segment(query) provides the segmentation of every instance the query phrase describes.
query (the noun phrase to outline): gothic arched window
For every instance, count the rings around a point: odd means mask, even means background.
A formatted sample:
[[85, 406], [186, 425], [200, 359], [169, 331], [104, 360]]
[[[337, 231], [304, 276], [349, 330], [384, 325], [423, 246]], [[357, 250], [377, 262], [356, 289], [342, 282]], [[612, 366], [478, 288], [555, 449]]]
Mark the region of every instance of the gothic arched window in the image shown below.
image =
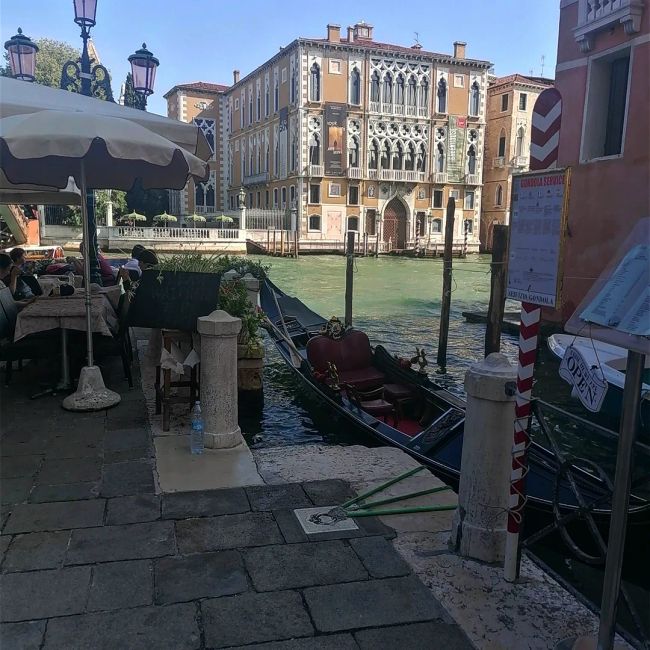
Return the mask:
[[359, 105], [361, 102], [361, 79], [359, 70], [353, 67], [350, 77], [350, 103], [354, 105]]
[[392, 169], [398, 170], [402, 170], [403, 158], [403, 147], [401, 143], [397, 142], [394, 147], [393, 152]]
[[479, 116], [480, 93], [480, 89], [477, 81], [474, 81], [471, 87], [470, 92], [470, 108], [469, 112], [471, 116]]
[[407, 102], [408, 106], [415, 107], [416, 105], [416, 84], [417, 84], [415, 76], [410, 76], [408, 84], [408, 89]]
[[498, 142], [498, 157], [505, 157], [506, 153], [506, 134], [505, 129], [501, 129]]
[[524, 156], [524, 131], [523, 127], [520, 127], [517, 132], [516, 141], [516, 156]]
[[309, 160], [311, 165], [320, 165], [320, 139], [318, 134], [312, 133], [309, 144]]
[[376, 70], [371, 77], [371, 85], [370, 100], [374, 102], [380, 102], [380, 75]]
[[475, 147], [472, 143], [469, 147], [467, 154], [468, 158], [467, 159], [467, 170], [468, 174], [476, 174], [476, 152]]
[[384, 78], [383, 93], [383, 100], [382, 100], [384, 104], [392, 104], [392, 98], [393, 82], [392, 77], [390, 73], [386, 73]]
[[445, 161], [444, 148], [442, 143], [438, 143], [437, 147], [436, 156], [436, 172], [440, 173], [444, 172], [445, 165]]
[[378, 167], [380, 150], [378, 141], [376, 139], [372, 141], [369, 150], [369, 168], [376, 170]]
[[407, 149], [405, 160], [405, 164], [404, 169], [410, 171], [414, 170], [415, 164], [415, 147], [413, 143], [409, 143]]
[[391, 149], [389, 141], [385, 140], [382, 147], [381, 164], [381, 168], [386, 170], [391, 168], [390, 167]]
[[416, 167], [417, 171], [422, 172], [426, 172], [426, 149], [424, 143], [419, 146], [416, 163]]
[[495, 205], [498, 206], [502, 206], [503, 204], [503, 188], [501, 184], [498, 184], [496, 190]]
[[321, 82], [320, 73], [320, 68], [318, 64], [314, 63], [310, 70], [310, 100], [318, 102], [320, 99]]
[[428, 92], [429, 88], [427, 79], [423, 77], [421, 84], [419, 102], [420, 108], [426, 108], [428, 104]]
[[349, 166], [355, 168], [359, 168], [359, 139], [357, 136], [353, 136], [349, 148]]
[[403, 75], [399, 74], [397, 78], [396, 84], [395, 103], [396, 105], [401, 106], [404, 104], [404, 94], [405, 87]]
[[441, 78], [438, 83], [437, 94], [437, 113], [447, 113], [447, 85], [445, 79]]

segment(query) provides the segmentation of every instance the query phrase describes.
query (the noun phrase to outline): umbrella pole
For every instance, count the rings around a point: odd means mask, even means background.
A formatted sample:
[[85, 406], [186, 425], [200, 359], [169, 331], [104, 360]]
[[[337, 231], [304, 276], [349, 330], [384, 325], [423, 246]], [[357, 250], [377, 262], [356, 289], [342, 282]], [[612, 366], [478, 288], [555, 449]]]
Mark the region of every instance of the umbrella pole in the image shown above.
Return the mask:
[[90, 275], [90, 246], [87, 201], [87, 191], [84, 160], [81, 161], [80, 179], [81, 203], [83, 238], [85, 247], [84, 254], [85, 297], [86, 319], [87, 349], [87, 366], [94, 366], [93, 349], [91, 302]]

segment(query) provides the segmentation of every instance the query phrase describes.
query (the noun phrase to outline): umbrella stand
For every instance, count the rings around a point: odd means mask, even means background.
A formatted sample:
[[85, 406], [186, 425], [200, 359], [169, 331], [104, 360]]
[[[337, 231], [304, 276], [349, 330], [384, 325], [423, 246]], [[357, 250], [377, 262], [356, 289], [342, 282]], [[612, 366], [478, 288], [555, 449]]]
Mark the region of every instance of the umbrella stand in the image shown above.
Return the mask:
[[121, 399], [119, 394], [106, 388], [103, 379], [100, 368], [94, 365], [91, 302], [89, 240], [89, 231], [87, 203], [85, 199], [87, 192], [84, 160], [82, 158], [80, 173], [81, 206], [83, 235], [85, 248], [84, 253], [84, 281], [86, 320], [87, 348], [87, 366], [82, 368], [78, 383], [76, 392], [65, 398], [62, 405], [66, 410], [75, 411], [96, 411], [106, 409], [117, 405]]

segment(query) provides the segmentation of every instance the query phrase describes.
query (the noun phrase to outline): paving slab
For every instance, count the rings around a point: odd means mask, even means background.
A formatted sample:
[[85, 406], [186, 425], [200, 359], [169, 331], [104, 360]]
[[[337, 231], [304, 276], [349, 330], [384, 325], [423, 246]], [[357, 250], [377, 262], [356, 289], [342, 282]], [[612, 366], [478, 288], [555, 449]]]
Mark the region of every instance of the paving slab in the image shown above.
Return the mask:
[[319, 636], [258, 644], [242, 646], [232, 647], [228, 650], [359, 650], [359, 647], [351, 634], [335, 634], [333, 635]]
[[[442, 612], [438, 603], [427, 588], [414, 576], [308, 588], [303, 592], [316, 628], [322, 632], [335, 632], [362, 628], [441, 619]], [[368, 606], [359, 607], [362, 602]]]
[[263, 484], [250, 450], [246, 445], [239, 445], [236, 449], [216, 450], [206, 449], [202, 455], [192, 455], [189, 450], [189, 436], [157, 436], [154, 440], [158, 478], [162, 492], [173, 492], [229, 488]]
[[161, 508], [161, 503], [160, 496], [153, 494], [143, 494], [112, 498], [107, 500], [107, 510], [106, 525], [117, 525], [153, 521], [160, 518]]
[[282, 543], [283, 539], [272, 515], [264, 512], [246, 513], [207, 518], [191, 519], [176, 522], [176, 535], [179, 551], [183, 554], [246, 547], [259, 546]]
[[[0, 475], [3, 479], [8, 478], [33, 477], [39, 469], [43, 459], [42, 455], [19, 456], [7, 457], [3, 455], [0, 459]], [[4, 451], [5, 440], [3, 439], [0, 448]]]
[[162, 519], [179, 519], [214, 516], [243, 513], [251, 510], [244, 488], [233, 488], [231, 489], [184, 492], [166, 494], [162, 496]]
[[0, 479], [0, 502], [4, 505], [9, 505], [21, 503], [27, 501], [33, 485], [33, 481], [31, 477], [21, 477], [19, 478], [4, 478]]
[[0, 538], [0, 565], [3, 563], [7, 550], [13, 538], [9, 535], [2, 535]]
[[133, 559], [151, 558], [174, 554], [176, 550], [173, 522], [156, 521], [144, 523], [73, 530], [66, 559], [66, 565], [84, 564]]
[[355, 496], [355, 492], [346, 481], [335, 479], [327, 479], [323, 480], [307, 481], [302, 483], [302, 487], [314, 505], [319, 506], [340, 505]]
[[314, 630], [299, 593], [291, 591], [260, 594], [248, 593], [230, 597], [206, 600], [201, 603], [204, 626], [206, 647], [217, 648], [235, 645], [243, 645], [267, 641], [275, 641], [313, 635]]
[[260, 547], [246, 550], [244, 556], [248, 572], [257, 591], [272, 591], [318, 585], [356, 581], [367, 579], [368, 574], [352, 549], [342, 541], [326, 541], [322, 542]]
[[241, 556], [237, 551], [223, 551], [180, 557], [163, 558], [155, 562], [155, 602], [159, 605], [199, 599], [199, 598], [232, 595], [246, 591], [248, 587], [248, 582]]
[[53, 439], [45, 445], [44, 451], [47, 458], [52, 459], [97, 458], [102, 456], [102, 443], [101, 438], [70, 437]]
[[101, 476], [101, 461], [98, 457], [80, 462], [75, 459], [46, 459], [43, 464], [39, 473], [38, 482], [45, 485], [53, 485], [65, 483], [72, 483], [91, 482], [98, 481]]
[[152, 464], [147, 461], [128, 461], [104, 465], [102, 472], [101, 496], [111, 497], [153, 493], [155, 489]]
[[24, 532], [34, 532], [100, 526], [103, 521], [105, 502], [101, 499], [83, 501], [33, 504], [21, 504], [14, 507], [3, 531], [6, 535]]
[[91, 572], [91, 567], [73, 567], [64, 569], [5, 574], [2, 578], [2, 590], [0, 590], [0, 621], [4, 622], [21, 621], [76, 614], [84, 611]]
[[5, 623], [0, 625], [0, 647], [10, 650], [14, 649], [18, 650], [38, 650], [40, 649], [46, 625], [46, 620], [34, 621], [16, 623]]
[[136, 607], [146, 605], [151, 605], [153, 601], [153, 568], [150, 560], [137, 560], [135, 561], [111, 562], [94, 566], [93, 569], [88, 601], [87, 611], [102, 611]]
[[54, 485], [43, 485], [37, 484], [29, 495], [29, 503], [42, 503], [62, 501], [72, 501], [96, 498], [99, 492], [99, 485], [95, 482], [84, 482], [82, 483], [73, 483]]
[[134, 460], [150, 459], [153, 455], [152, 447], [147, 446], [145, 447], [137, 447], [114, 451], [104, 451], [104, 463], [116, 463]]
[[150, 441], [151, 435], [147, 427], [141, 427], [139, 428], [111, 429], [106, 432], [104, 440], [104, 452], [113, 452], [148, 446]]
[[401, 626], [370, 629], [356, 632], [354, 636], [361, 650], [394, 650], [398, 648], [402, 650], [420, 650], [440, 648], [446, 650], [472, 650], [473, 646], [457, 626], [438, 621], [410, 624]]
[[197, 609], [195, 604], [188, 603], [159, 607], [144, 607], [105, 613], [86, 614], [50, 620], [48, 623], [43, 650], [69, 650], [73, 648], [80, 648], [96, 650], [114, 650], [119, 647], [134, 650], [195, 650], [201, 647], [201, 636], [197, 621]]
[[259, 511], [270, 511], [275, 509], [290, 508], [306, 508], [313, 505], [299, 483], [292, 484], [261, 486], [254, 486], [246, 489], [252, 510]]
[[350, 544], [352, 548], [360, 558], [365, 568], [373, 578], [381, 578], [405, 576], [411, 573], [411, 568], [401, 557], [396, 551], [392, 544], [383, 537], [376, 536], [350, 540]]
[[54, 532], [41, 532], [16, 535], [6, 556], [2, 571], [10, 572], [60, 568], [63, 564], [70, 536], [70, 531], [56, 531]]

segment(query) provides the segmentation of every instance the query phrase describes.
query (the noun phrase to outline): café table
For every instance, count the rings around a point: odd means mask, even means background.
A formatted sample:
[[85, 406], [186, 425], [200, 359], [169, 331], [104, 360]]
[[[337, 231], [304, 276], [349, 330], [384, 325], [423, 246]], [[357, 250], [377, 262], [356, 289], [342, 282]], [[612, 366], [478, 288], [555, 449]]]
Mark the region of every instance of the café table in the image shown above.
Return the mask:
[[[19, 312], [17, 317], [14, 336], [14, 342], [33, 333], [59, 329], [61, 333], [61, 378], [55, 390], [66, 390], [72, 387], [70, 375], [68, 352], [68, 330], [86, 331], [87, 326], [86, 321], [85, 297], [83, 291], [77, 291], [69, 296], [37, 297], [34, 301]], [[111, 337], [118, 326], [117, 308], [120, 292], [120, 287], [101, 288], [95, 285], [91, 298], [91, 325], [92, 332]]]

